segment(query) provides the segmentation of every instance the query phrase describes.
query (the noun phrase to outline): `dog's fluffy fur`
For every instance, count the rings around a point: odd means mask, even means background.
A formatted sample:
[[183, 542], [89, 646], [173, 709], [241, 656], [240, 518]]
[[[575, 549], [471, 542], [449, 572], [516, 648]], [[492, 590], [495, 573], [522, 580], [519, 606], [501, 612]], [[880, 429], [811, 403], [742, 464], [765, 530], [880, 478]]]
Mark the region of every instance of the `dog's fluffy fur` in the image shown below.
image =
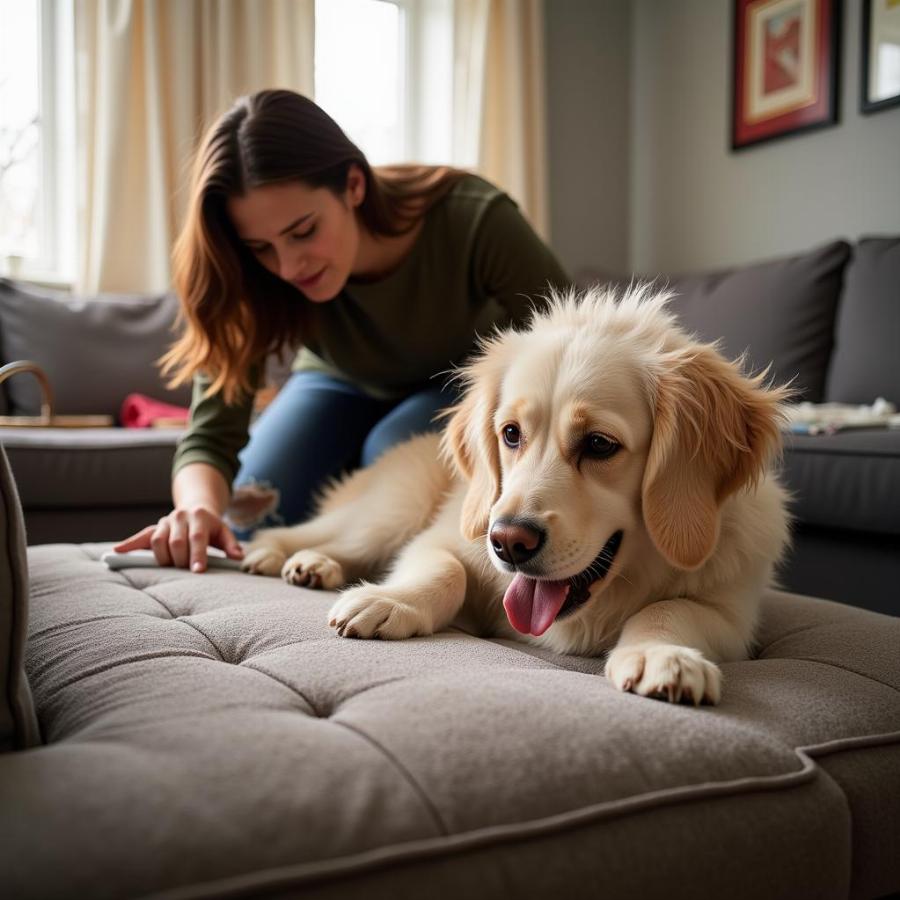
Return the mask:
[[[747, 377], [711, 345], [697, 342], [679, 328], [666, 308], [667, 295], [639, 285], [620, 296], [600, 289], [554, 296], [525, 331], [507, 330], [484, 342], [477, 358], [460, 373], [465, 387], [461, 402], [450, 411], [445, 434], [416, 437], [328, 489], [314, 518], [299, 526], [261, 531], [247, 548], [244, 569], [327, 590], [376, 576], [343, 590], [331, 610], [329, 623], [344, 637], [397, 639], [432, 634], [458, 619], [484, 632], [532, 641], [558, 652], [596, 655], [609, 650], [605, 673], [619, 689], [674, 700], [718, 702], [722, 680], [717, 662], [743, 659], [750, 653], [760, 598], [789, 539], [786, 496], [768, 466], [780, 447], [781, 404], [787, 391], [764, 386], [764, 376]], [[508, 524], [531, 528], [541, 541], [532, 559], [498, 558], [497, 530]]]

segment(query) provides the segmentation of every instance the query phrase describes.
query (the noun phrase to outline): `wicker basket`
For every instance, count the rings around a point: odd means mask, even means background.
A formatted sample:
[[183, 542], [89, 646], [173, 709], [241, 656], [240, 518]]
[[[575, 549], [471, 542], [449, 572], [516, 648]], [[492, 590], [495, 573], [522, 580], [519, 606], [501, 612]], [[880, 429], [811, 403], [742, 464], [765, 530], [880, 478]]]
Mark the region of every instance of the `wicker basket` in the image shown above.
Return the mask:
[[15, 374], [32, 373], [39, 382], [42, 394], [41, 413], [36, 416], [0, 416], [0, 427], [47, 428], [87, 428], [110, 427], [114, 425], [113, 417], [108, 415], [53, 415], [53, 394], [49, 379], [43, 369], [37, 364], [31, 361], [24, 360], [12, 362], [0, 368], [0, 385]]

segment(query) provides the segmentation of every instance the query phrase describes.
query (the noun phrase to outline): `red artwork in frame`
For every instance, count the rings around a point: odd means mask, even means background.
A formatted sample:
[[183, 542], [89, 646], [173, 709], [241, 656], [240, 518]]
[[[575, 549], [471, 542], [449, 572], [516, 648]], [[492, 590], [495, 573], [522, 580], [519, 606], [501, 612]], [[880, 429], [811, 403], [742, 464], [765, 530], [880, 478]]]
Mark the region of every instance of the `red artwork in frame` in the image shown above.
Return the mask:
[[767, 140], [837, 123], [840, 0], [735, 0], [734, 11], [733, 107], [732, 148], [738, 149]]

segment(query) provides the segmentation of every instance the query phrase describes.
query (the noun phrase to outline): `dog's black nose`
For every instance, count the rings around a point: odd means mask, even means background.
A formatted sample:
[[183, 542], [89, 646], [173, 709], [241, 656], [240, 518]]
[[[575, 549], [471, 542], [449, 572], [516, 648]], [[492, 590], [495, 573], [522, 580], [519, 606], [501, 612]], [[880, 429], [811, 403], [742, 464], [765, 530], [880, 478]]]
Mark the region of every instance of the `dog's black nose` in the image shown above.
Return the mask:
[[523, 564], [534, 557], [543, 545], [545, 538], [545, 533], [536, 523], [520, 519], [516, 520], [501, 520], [494, 523], [490, 531], [490, 540], [493, 551], [500, 560], [514, 566]]

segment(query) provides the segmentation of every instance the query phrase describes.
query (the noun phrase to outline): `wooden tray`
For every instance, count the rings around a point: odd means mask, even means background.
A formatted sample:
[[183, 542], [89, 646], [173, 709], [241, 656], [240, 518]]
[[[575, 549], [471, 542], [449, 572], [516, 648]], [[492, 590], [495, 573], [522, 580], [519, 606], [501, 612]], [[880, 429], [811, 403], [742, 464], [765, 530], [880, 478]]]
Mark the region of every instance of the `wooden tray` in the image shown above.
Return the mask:
[[108, 415], [55, 415], [48, 418], [41, 416], [0, 416], [0, 427], [35, 428], [96, 428], [113, 427], [114, 423], [113, 417]]

